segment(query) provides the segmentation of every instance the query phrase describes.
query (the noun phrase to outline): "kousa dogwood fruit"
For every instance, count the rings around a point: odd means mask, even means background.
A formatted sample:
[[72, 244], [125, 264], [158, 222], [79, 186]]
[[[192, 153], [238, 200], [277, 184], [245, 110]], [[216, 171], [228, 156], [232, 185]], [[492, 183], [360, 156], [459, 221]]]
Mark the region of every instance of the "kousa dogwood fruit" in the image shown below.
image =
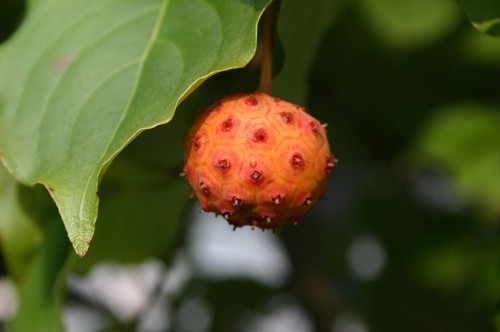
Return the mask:
[[248, 225], [265, 229], [273, 229], [285, 224], [297, 222], [325, 193], [329, 174], [336, 162], [328, 143], [325, 127], [316, 119], [306, 112], [304, 108], [263, 93], [256, 92], [251, 94], [242, 94], [226, 97], [200, 112], [191, 128], [184, 137], [185, 155], [185, 164], [182, 174], [189, 182], [193, 191], [193, 197], [197, 198], [203, 210], [213, 212], [224, 217], [229, 223], [237, 227]]

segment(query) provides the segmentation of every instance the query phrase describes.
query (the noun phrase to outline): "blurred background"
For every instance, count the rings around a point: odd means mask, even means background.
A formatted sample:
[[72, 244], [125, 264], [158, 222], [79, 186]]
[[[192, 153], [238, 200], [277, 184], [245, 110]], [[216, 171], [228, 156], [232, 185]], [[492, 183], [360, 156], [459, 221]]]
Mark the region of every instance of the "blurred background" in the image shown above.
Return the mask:
[[[184, 101], [171, 123], [140, 135], [114, 162], [102, 182], [100, 216], [92, 246], [85, 259], [75, 259], [65, 239], [54, 252], [67, 275], [62, 313], [66, 331], [307, 332], [317, 331], [346, 332], [489, 332], [500, 331], [500, 40], [475, 31], [456, 3], [449, 0], [333, 0], [329, 3], [311, 0], [312, 7], [329, 9], [314, 13], [283, 1], [279, 27], [283, 48], [288, 52], [274, 86], [274, 95], [306, 106], [310, 113], [327, 124], [330, 145], [339, 162], [332, 171], [327, 196], [296, 226], [285, 227], [276, 234], [248, 229], [233, 230], [223, 219], [199, 212], [198, 203], [188, 200], [188, 184], [177, 177], [183, 162], [181, 138], [198, 110], [229, 94], [257, 89], [259, 56], [245, 68], [219, 74], [211, 78]], [[0, 254], [0, 326], [15, 316], [18, 300], [14, 276], [8, 268], [10, 264]], [[6, 40], [21, 20], [25, 6], [23, 1], [5, 0], [0, 1], [0, 41]], [[19, 197], [34, 197], [45, 206], [40, 213], [52, 221], [59, 217], [43, 189], [19, 187]]]

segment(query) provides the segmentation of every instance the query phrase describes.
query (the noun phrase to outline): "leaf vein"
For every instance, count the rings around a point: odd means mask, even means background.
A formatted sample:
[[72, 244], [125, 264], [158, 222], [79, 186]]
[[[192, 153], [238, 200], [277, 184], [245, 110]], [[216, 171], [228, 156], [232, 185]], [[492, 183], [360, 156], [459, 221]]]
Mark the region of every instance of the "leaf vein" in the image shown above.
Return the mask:
[[49, 53], [53, 46], [55, 44], [62, 38], [64, 37], [67, 32], [91, 15], [106, 5], [117, 0], [108, 0], [101, 3], [90, 9], [86, 12], [81, 13], [81, 16], [76, 18], [74, 22], [68, 26], [65, 30], [61, 29], [61, 33], [56, 35], [52, 40], [47, 43], [45, 48], [41, 50], [38, 57], [34, 59], [34, 60], [27, 72], [27, 75], [25, 76], [21, 85], [21, 92], [19, 96], [17, 104], [11, 109], [15, 109], [14, 114], [18, 113], [21, 102], [25, 97], [27, 85], [30, 80], [29, 78], [32, 77], [35, 70], [42, 61], [47, 53]]
[[[148, 8], [143, 11], [137, 13], [132, 17], [110, 29], [96, 38], [78, 53], [76, 55], [74, 59], [70, 65], [66, 69], [63, 74], [59, 77], [56, 83], [51, 91], [48, 96], [42, 108], [41, 114], [36, 131], [40, 135], [41, 126], [44, 120], [47, 115], [49, 107], [48, 107], [57, 90], [64, 80], [66, 76], [70, 71], [70, 69], [78, 63], [78, 59], [86, 53], [87, 51], [114, 32], [118, 30], [140, 18], [144, 15], [148, 14], [156, 9], [156, 5], [155, 7]], [[38, 154], [42, 149], [37, 145], [37, 155], [36, 164], [39, 169], [39, 163], [40, 159]]]
[[[112, 159], [117, 152], [114, 152], [112, 156], [107, 160], [103, 164], [102, 162], [108, 152], [110, 146], [117, 133], [119, 128], [123, 122], [125, 116], [128, 112], [135, 95], [136, 95], [143, 67], [148, 54], [151, 50], [155, 41], [158, 37], [160, 28], [163, 21], [167, 12], [171, 0], [164, 0], [159, 10], [158, 18], [152, 33], [149, 43], [140, 59], [140, 64], [138, 70], [138, 76], [135, 82], [135, 84], [123, 113], [108, 142], [108, 143], [101, 156], [98, 163], [102, 163], [98, 172], [99, 175], [105, 163]], [[82, 218], [85, 202], [85, 198], [89, 189], [90, 185], [90, 181], [92, 181], [93, 177], [89, 177], [85, 186], [85, 188], [81, 198], [79, 209], [79, 214]]]

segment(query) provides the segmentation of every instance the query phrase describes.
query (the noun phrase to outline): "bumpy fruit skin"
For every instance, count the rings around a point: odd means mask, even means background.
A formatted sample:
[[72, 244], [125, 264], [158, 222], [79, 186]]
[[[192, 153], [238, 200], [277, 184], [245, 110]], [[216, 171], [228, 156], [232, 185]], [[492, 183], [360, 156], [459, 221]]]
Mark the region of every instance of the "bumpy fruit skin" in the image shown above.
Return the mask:
[[237, 227], [246, 225], [272, 229], [291, 222], [296, 223], [325, 192], [330, 171], [336, 161], [330, 150], [324, 126], [301, 107], [257, 91], [252, 94], [241, 94], [227, 97], [201, 112], [193, 125], [184, 138], [185, 152], [185, 165], [183, 172], [193, 190], [193, 196], [198, 199], [203, 210], [210, 211], [223, 216], [229, 223]]

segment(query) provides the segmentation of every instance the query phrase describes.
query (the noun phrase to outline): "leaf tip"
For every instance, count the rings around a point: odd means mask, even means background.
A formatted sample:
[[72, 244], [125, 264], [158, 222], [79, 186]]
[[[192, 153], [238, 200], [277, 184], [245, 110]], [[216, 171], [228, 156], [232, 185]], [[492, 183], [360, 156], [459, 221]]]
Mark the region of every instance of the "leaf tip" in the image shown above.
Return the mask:
[[92, 238], [92, 234], [86, 236], [91, 236], [89, 237], [83, 236], [73, 237], [72, 234], [68, 233], [70, 240], [77, 255], [81, 258], [83, 258], [86, 254], [90, 246]]
[[76, 253], [80, 258], [83, 258], [86, 254], [89, 248], [90, 240], [85, 243], [74, 243], [73, 246]]
[[77, 252], [77, 255], [80, 257], [78, 258], [82, 258], [86, 255], [86, 251], [82, 252]]
[[[91, 195], [75, 201], [72, 197], [61, 196], [69, 190], [61, 190], [60, 186], [55, 185], [49, 186], [46, 183], [46, 186], [59, 209], [60, 214], [63, 221], [70, 241], [76, 253], [80, 257], [85, 256], [89, 248], [95, 229], [94, 225], [97, 218], [97, 205], [98, 201], [97, 196]], [[55, 188], [52, 192], [50, 188]]]

